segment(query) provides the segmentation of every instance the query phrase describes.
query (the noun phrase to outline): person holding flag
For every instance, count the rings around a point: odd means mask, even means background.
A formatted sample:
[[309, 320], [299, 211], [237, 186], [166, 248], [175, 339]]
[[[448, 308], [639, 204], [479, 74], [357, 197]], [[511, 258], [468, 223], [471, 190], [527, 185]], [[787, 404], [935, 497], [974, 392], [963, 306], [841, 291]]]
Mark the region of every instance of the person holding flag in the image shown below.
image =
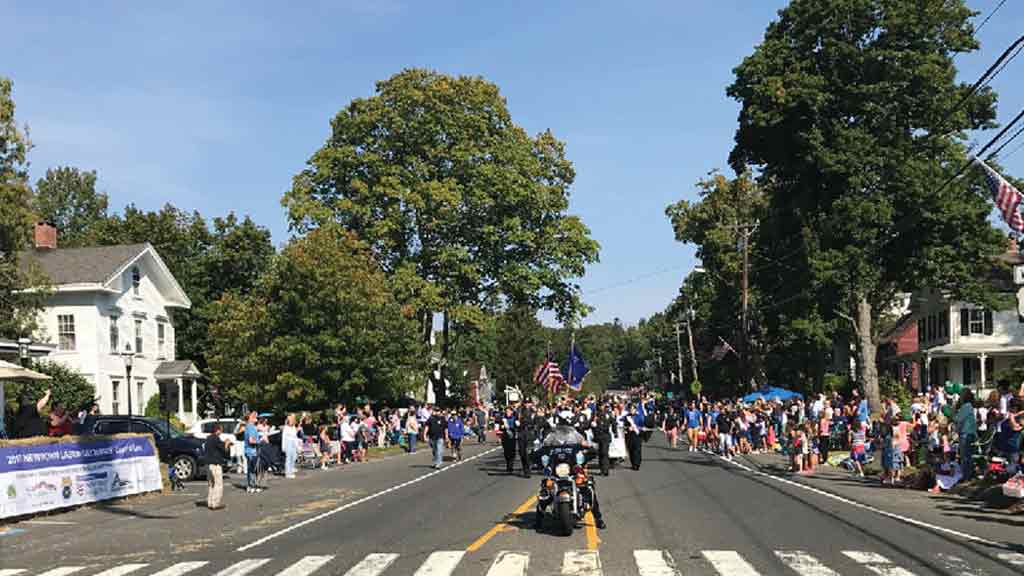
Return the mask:
[[573, 334], [567, 369], [567, 383], [570, 389], [577, 392], [581, 392], [584, 379], [589, 372], [589, 367], [575, 343], [575, 334]]

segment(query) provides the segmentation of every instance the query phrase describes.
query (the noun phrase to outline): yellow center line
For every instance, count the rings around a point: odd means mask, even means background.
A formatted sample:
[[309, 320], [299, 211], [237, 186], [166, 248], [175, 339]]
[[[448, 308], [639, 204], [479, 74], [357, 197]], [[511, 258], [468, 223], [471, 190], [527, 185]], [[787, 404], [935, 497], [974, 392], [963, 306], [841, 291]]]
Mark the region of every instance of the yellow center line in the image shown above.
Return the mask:
[[505, 520], [497, 524], [470, 545], [466, 550], [468, 552], [475, 552], [481, 548], [491, 539], [498, 534], [505, 531], [513, 530], [508, 522], [517, 516], [524, 513], [533, 507], [538, 499], [537, 496], [532, 496], [522, 504], [510, 515], [506, 516]]
[[596, 525], [592, 513], [588, 511], [584, 518], [585, 531], [587, 543], [587, 549], [593, 551], [597, 550], [601, 542], [600, 538], [598, 536]]

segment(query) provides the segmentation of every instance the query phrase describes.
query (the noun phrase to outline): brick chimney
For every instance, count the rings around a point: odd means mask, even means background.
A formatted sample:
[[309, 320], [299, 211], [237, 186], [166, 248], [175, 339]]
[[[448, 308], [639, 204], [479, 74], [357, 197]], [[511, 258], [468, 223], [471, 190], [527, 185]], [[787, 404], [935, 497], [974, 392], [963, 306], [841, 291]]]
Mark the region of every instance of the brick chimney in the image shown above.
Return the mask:
[[57, 238], [58, 232], [55, 226], [46, 222], [37, 222], [34, 228], [34, 245], [37, 250], [55, 250], [57, 247]]

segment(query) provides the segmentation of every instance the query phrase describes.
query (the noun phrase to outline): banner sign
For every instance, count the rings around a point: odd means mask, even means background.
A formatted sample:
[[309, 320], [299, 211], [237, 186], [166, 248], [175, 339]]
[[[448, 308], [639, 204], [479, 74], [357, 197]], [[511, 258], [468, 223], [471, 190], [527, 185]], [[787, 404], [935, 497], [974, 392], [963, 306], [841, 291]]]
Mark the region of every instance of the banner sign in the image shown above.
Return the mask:
[[38, 445], [0, 446], [0, 518], [13, 517], [162, 489], [162, 480], [158, 456], [150, 436], [136, 436], [105, 439], [94, 439], [81, 443], [72, 441]]

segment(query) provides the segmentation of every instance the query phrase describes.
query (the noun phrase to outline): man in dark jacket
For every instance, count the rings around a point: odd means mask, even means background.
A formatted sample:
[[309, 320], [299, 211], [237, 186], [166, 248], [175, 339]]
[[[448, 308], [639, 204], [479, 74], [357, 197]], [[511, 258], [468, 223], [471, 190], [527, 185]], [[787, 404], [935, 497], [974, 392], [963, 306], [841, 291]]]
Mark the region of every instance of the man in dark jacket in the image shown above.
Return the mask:
[[225, 508], [222, 502], [223, 490], [223, 468], [229, 460], [230, 456], [227, 445], [221, 438], [222, 428], [220, 424], [216, 424], [212, 432], [206, 439], [204, 444], [205, 454], [204, 460], [207, 465], [208, 490], [207, 505], [210, 510], [219, 510]]
[[530, 478], [531, 468], [531, 459], [532, 445], [537, 436], [538, 431], [540, 427], [537, 421], [537, 417], [531, 401], [527, 401], [525, 405], [521, 407], [518, 416], [518, 425], [519, 429], [517, 434], [518, 448], [524, 478]]
[[608, 406], [602, 405], [594, 416], [593, 433], [594, 440], [597, 445], [598, 457], [601, 474], [604, 476], [609, 476], [610, 460], [609, 455], [610, 445], [612, 438], [617, 432], [617, 423], [615, 418]]
[[48, 389], [42, 398], [35, 400], [26, 393], [22, 394], [20, 401], [20, 406], [14, 421], [14, 438], [29, 438], [47, 435], [47, 428], [41, 417], [40, 413], [50, 400], [52, 392]]

